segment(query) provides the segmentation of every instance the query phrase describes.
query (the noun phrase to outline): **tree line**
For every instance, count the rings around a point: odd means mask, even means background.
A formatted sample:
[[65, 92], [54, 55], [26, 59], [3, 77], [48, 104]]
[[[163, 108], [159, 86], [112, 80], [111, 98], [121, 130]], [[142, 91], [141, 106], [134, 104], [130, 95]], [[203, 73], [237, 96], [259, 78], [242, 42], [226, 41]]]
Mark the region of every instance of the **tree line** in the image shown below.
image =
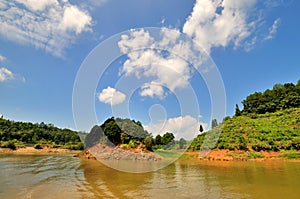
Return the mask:
[[299, 79], [296, 85], [292, 83], [280, 84], [275, 84], [272, 89], [268, 89], [263, 92], [256, 92], [247, 96], [245, 100], [242, 101], [243, 107], [242, 112], [236, 104], [235, 116], [239, 116], [243, 114], [257, 114], [272, 113], [281, 110], [292, 108], [300, 108], [300, 81]]
[[18, 147], [24, 147], [27, 145], [35, 145], [36, 148], [40, 148], [44, 145], [48, 145], [54, 147], [61, 148], [65, 148], [79, 150], [83, 149], [84, 146], [80, 139], [77, 132], [73, 131], [69, 129], [61, 129], [56, 127], [52, 124], [46, 124], [43, 122], [34, 124], [30, 122], [19, 122], [11, 121], [0, 117], [0, 144], [2, 148], [10, 148], [15, 149]]

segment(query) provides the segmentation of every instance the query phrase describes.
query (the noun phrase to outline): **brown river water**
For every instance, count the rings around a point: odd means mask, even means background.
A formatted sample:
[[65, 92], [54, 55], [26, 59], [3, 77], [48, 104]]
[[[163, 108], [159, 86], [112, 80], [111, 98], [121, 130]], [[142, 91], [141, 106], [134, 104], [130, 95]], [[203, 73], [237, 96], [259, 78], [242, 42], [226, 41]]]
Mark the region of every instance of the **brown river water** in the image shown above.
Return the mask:
[[[0, 154], [0, 198], [3, 199], [25, 198], [23, 199], [82, 198], [152, 198], [170, 199], [183, 198], [266, 198], [279, 199], [300, 198], [300, 163], [286, 162], [214, 162], [195, 160], [179, 160], [155, 172], [141, 173], [135, 174], [118, 171], [106, 166], [95, 160], [84, 160], [67, 155], [8, 155]], [[139, 162], [126, 163], [130, 168], [130, 164], [139, 164]]]

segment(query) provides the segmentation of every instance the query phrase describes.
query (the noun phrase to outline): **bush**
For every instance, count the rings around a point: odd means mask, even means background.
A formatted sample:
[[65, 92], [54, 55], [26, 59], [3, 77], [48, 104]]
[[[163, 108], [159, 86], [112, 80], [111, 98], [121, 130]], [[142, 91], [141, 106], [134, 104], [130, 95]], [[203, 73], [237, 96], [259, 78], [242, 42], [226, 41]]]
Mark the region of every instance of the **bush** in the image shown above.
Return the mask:
[[35, 144], [34, 147], [36, 149], [42, 149], [43, 148], [41, 144], [37, 143], [39, 144]]
[[14, 141], [10, 140], [11, 141], [6, 141], [1, 143], [1, 148], [8, 148], [14, 150], [16, 149], [16, 146]]
[[130, 140], [128, 145], [129, 145], [130, 148], [136, 148], [137, 146], [137, 144], [135, 140]]

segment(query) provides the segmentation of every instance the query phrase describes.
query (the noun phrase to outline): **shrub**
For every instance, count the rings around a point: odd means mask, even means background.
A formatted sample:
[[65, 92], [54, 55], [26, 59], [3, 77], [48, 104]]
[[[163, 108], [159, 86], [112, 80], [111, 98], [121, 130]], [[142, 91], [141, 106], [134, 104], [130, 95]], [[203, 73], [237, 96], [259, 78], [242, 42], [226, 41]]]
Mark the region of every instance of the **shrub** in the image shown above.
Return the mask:
[[10, 140], [11, 141], [6, 141], [1, 143], [1, 148], [8, 148], [14, 150], [16, 149], [16, 146], [14, 141]]
[[137, 144], [135, 140], [130, 140], [128, 145], [129, 145], [130, 148], [136, 148], [137, 146]]
[[39, 144], [35, 144], [34, 147], [36, 149], [42, 149], [43, 148], [41, 144], [37, 143]]

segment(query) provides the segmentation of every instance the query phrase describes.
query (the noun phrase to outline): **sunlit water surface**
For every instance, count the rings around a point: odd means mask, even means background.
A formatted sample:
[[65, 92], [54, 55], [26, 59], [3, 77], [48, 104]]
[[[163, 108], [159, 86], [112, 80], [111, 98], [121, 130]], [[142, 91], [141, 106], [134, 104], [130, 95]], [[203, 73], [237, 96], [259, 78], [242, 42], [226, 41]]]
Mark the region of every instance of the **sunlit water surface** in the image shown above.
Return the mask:
[[[97, 161], [91, 160], [82, 160], [71, 155], [0, 155], [0, 199], [27, 198], [39, 199], [48, 198], [149, 198], [262, 198], [300, 198], [300, 163], [286, 162], [213, 162], [194, 160], [183, 160], [177, 161], [164, 168], [154, 172], [136, 174], [117, 171], [106, 166]], [[132, 164], [140, 164], [137, 162], [132, 162]]]

